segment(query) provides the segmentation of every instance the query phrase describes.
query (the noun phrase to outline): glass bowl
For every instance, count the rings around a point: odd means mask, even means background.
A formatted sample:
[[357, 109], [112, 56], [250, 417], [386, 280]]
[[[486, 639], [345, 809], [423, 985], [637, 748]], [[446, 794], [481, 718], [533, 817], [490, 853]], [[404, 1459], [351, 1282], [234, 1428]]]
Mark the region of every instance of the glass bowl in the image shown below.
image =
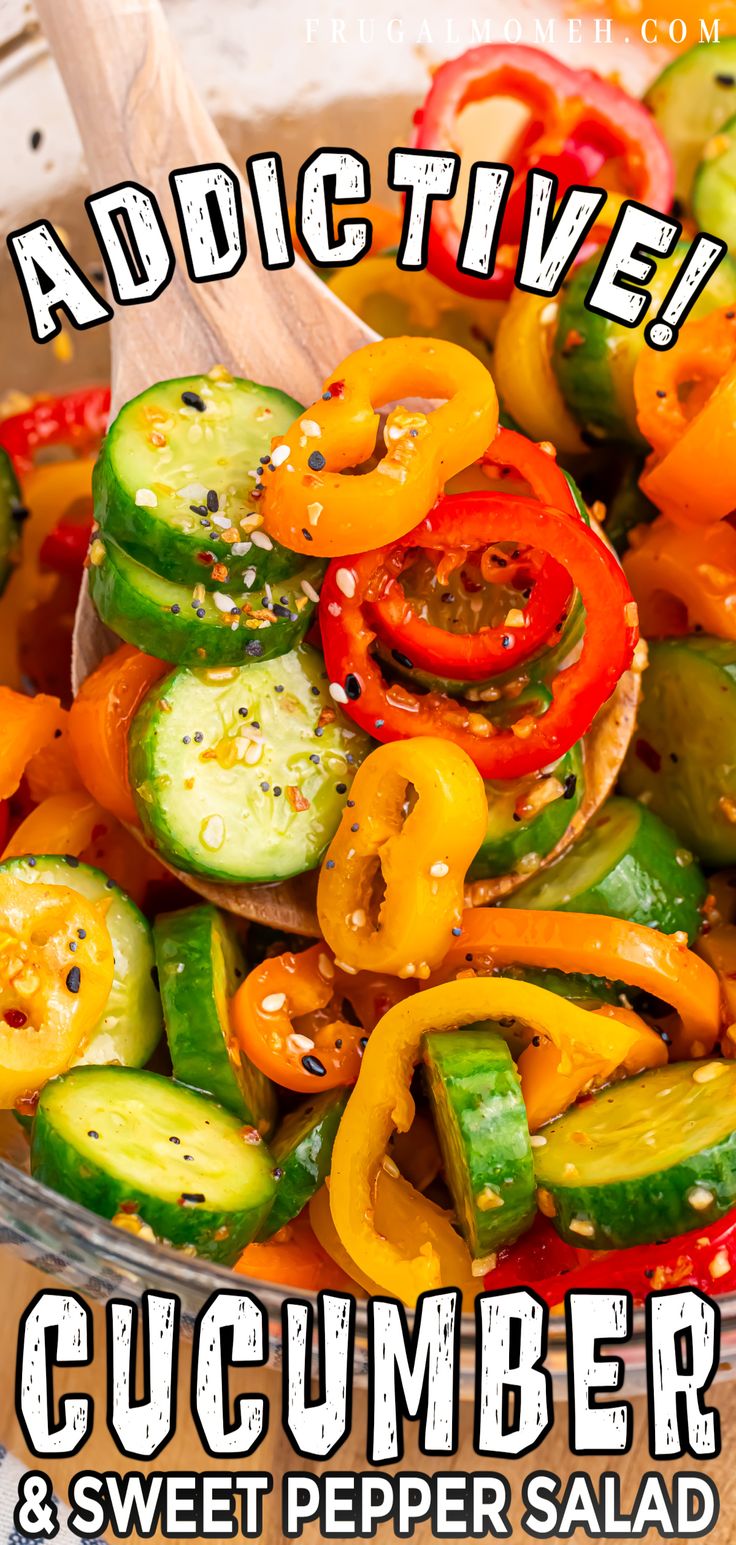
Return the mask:
[[[348, 13], [344, 43], [327, 18], [309, 35], [310, 0], [279, 0], [279, 49], [272, 49], [272, 0], [221, 0], [209, 12], [204, 37], [200, 0], [180, 0], [166, 7], [185, 59], [225, 137], [235, 165], [256, 151], [277, 148], [283, 156], [288, 188], [293, 188], [298, 165], [319, 145], [350, 144], [370, 159], [376, 196], [380, 198], [388, 149], [405, 141], [413, 110], [426, 89], [430, 64], [471, 44], [458, 19], [453, 42], [447, 45], [447, 9], [433, 0], [406, 0], [400, 39], [393, 21], [392, 0], [373, 0], [373, 36], [363, 35]], [[271, 1362], [280, 1358], [282, 1288], [250, 1280], [122, 1231], [31, 1179], [28, 1171], [28, 1139], [11, 1114], [0, 1114], [0, 1241], [38, 1269], [97, 1299], [119, 1296], [136, 1299], [146, 1290], [174, 1292], [180, 1297], [185, 1330], [212, 1292], [241, 1283], [256, 1294], [268, 1312]], [[22, 7], [9, 6], [0, 18], [0, 94], [6, 149], [0, 181], [0, 210], [6, 230], [45, 216], [56, 222], [80, 266], [99, 283], [100, 261], [82, 205], [88, 189], [72, 115], [42, 35]], [[0, 254], [0, 317], [6, 365], [0, 391], [61, 391], [107, 377], [108, 337], [105, 327], [71, 335], [71, 356], [33, 344], [5, 246]], [[571, 47], [563, 37], [554, 51], [578, 66], [616, 70], [638, 92], [663, 62], [658, 49], [607, 49], [604, 58], [589, 39]], [[564, 15], [556, 0], [500, 0], [493, 8], [494, 28], [501, 29], [506, 11], [531, 29], [523, 41], [534, 42], [534, 20]], [[646, 1389], [643, 1314], [637, 1313], [633, 1338], [623, 1350], [628, 1394]], [[736, 1297], [719, 1298], [722, 1315], [722, 1376], [728, 1376], [736, 1359]], [[564, 1319], [551, 1316], [548, 1367], [563, 1398], [566, 1376]], [[461, 1389], [469, 1397], [474, 1390], [474, 1319], [464, 1316], [461, 1341]], [[356, 1372], [360, 1378], [366, 1369], [367, 1319], [365, 1302], [357, 1303]], [[258, 70], [248, 74], [248, 93], [242, 90], [248, 60], [258, 57]]]

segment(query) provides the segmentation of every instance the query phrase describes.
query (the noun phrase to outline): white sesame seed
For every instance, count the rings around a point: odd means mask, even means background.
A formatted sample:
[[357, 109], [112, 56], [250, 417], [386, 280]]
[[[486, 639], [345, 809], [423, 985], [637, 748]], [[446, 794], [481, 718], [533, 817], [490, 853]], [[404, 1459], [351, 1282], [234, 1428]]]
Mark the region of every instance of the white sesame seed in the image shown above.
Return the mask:
[[704, 1064], [698, 1067], [693, 1071], [692, 1078], [697, 1083], [706, 1083], [721, 1076], [726, 1070], [726, 1064], [722, 1061], [713, 1061]]
[[341, 704], [347, 704], [348, 698], [344, 688], [338, 683], [329, 683], [329, 693], [333, 700]]
[[314, 1049], [314, 1041], [309, 1037], [298, 1032], [293, 1032], [288, 1039], [289, 1046], [298, 1052], [308, 1052]]
[[303, 580], [301, 583], [301, 587], [302, 591], [310, 601], [316, 604], [319, 602], [319, 594], [308, 580]]
[[318, 958], [318, 968], [321, 975], [328, 980], [332, 980], [335, 974], [334, 967], [330, 957], [325, 954], [321, 954]]
[[267, 534], [259, 529], [252, 532], [252, 543], [263, 550], [272, 550], [273, 546], [273, 542]]
[[242, 579], [244, 588], [249, 589], [253, 584], [257, 576], [257, 570], [253, 567], [249, 567], [244, 571]]
[[430, 875], [435, 878], [442, 878], [448, 875], [449, 871], [449, 865], [442, 861], [437, 861], [430, 866]]
[[271, 465], [277, 467], [284, 463], [287, 459], [290, 453], [288, 444], [283, 444], [276, 447], [271, 454]]
[[545, 1146], [547, 1142], [546, 1137], [540, 1134], [533, 1134], [530, 1138], [530, 1146], [534, 1148], [539, 1148]]
[[230, 551], [233, 556], [238, 557], [246, 555], [250, 550], [252, 546], [252, 542], [237, 542], [232, 544]]
[[318, 502], [312, 502], [307, 507], [307, 515], [311, 525], [317, 525], [324, 506]]
[[135, 500], [136, 506], [141, 507], [156, 508], [158, 503], [156, 494], [152, 490], [145, 488], [140, 488], [136, 491]]
[[399, 1169], [394, 1160], [387, 1154], [383, 1157], [382, 1166], [384, 1172], [394, 1179], [398, 1178], [400, 1173]]
[[229, 529], [231, 523], [227, 516], [219, 513], [212, 513], [209, 518], [212, 524], [219, 529], [224, 530]]
[[354, 573], [346, 568], [342, 567], [336, 571], [335, 580], [338, 588], [346, 598], [350, 598], [354, 597], [356, 588], [356, 578]]
[[714, 1198], [712, 1191], [703, 1186], [694, 1186], [687, 1192], [687, 1200], [690, 1207], [697, 1211], [703, 1211], [712, 1205]]
[[237, 609], [235, 603], [231, 597], [224, 593], [217, 591], [213, 593], [212, 599], [218, 611], [230, 613]]
[[584, 1238], [594, 1238], [595, 1230], [593, 1223], [584, 1219], [575, 1218], [570, 1221], [569, 1225], [570, 1231]]
[[497, 1263], [497, 1253], [492, 1252], [485, 1256], [471, 1260], [471, 1272], [474, 1277], [482, 1278], [487, 1274], [495, 1270]]
[[349, 920], [352, 926], [358, 929], [363, 928], [366, 922], [366, 912], [362, 909], [356, 909], [351, 915]]
[[265, 997], [261, 1003], [261, 1008], [267, 1013], [278, 1013], [283, 1009], [286, 1003], [286, 995], [283, 993], [273, 993]]
[[304, 435], [308, 437], [317, 438], [321, 437], [321, 427], [316, 421], [307, 419], [300, 420], [300, 427]]

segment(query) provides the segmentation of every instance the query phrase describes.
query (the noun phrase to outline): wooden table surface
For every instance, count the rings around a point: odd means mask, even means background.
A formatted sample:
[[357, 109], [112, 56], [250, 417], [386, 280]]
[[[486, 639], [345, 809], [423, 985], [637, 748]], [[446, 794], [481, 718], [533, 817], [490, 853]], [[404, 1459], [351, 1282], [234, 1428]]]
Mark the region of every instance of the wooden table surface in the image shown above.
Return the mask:
[[[15, 1347], [19, 1317], [35, 1293], [44, 1287], [59, 1286], [2, 1248], [0, 1256], [5, 1354], [0, 1389], [0, 1441], [28, 1464], [48, 1471], [60, 1496], [65, 1497], [69, 1478], [79, 1470], [231, 1470], [229, 1464], [209, 1459], [202, 1449], [188, 1406], [190, 1351], [187, 1342], [181, 1346], [178, 1420], [175, 1434], [164, 1453], [150, 1466], [120, 1457], [104, 1423], [104, 1320], [101, 1307], [93, 1305], [96, 1358], [88, 1369], [57, 1370], [55, 1380], [56, 1397], [65, 1392], [89, 1392], [96, 1396], [97, 1416], [93, 1435], [79, 1454], [61, 1463], [34, 1460], [25, 1448], [14, 1408]], [[576, 1468], [597, 1476], [606, 1469], [620, 1471], [623, 1505], [632, 1502], [642, 1473], [657, 1468], [646, 1451], [646, 1403], [635, 1399], [635, 1444], [628, 1455], [604, 1460], [573, 1458], [567, 1448], [566, 1406], [556, 1407], [556, 1424], [545, 1443], [526, 1460], [515, 1462], [483, 1461], [472, 1452], [472, 1405], [462, 1405], [460, 1452], [454, 1459], [437, 1463], [418, 1453], [413, 1422], [405, 1423], [406, 1450], [401, 1469], [430, 1473], [434, 1471], [502, 1470], [509, 1479], [515, 1499], [513, 1540], [529, 1540], [519, 1526], [521, 1481], [529, 1471], [545, 1469], [563, 1477]], [[282, 1545], [278, 1500], [280, 1476], [288, 1470], [318, 1473], [331, 1467], [315, 1465], [296, 1456], [281, 1429], [279, 1376], [263, 1368], [250, 1375], [252, 1388], [269, 1396], [271, 1416], [267, 1436], [249, 1464], [237, 1466], [274, 1474], [276, 1491], [264, 1506], [264, 1545]], [[709, 1398], [721, 1409], [722, 1456], [702, 1467], [720, 1489], [721, 1517], [710, 1537], [720, 1545], [736, 1545], [736, 1470], [732, 1455], [736, 1423], [736, 1381], [719, 1385]], [[334, 1469], [342, 1471], [369, 1471], [365, 1456], [366, 1392], [355, 1390], [352, 1435], [334, 1459]], [[678, 1470], [696, 1470], [700, 1466], [688, 1458], [660, 1468], [668, 1478]], [[232, 1395], [248, 1389], [248, 1377], [235, 1372], [231, 1378]], [[429, 1525], [418, 1525], [413, 1539], [424, 1545], [433, 1538]], [[312, 1545], [322, 1538], [316, 1526], [307, 1526], [303, 1538]], [[393, 1530], [380, 1525], [377, 1541], [397, 1538]], [[653, 1532], [645, 1537], [653, 1541], [660, 1537]], [[151, 1537], [158, 1541], [165, 1537], [158, 1533]]]

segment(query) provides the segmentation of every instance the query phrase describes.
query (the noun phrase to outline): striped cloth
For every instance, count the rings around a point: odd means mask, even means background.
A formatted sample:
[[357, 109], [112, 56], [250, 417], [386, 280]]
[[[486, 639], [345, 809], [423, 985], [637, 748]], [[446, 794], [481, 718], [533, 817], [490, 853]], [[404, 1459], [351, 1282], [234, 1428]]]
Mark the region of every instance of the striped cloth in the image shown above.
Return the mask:
[[[28, 1469], [0, 1444], [0, 1545], [37, 1545], [30, 1538], [15, 1527], [14, 1516], [18, 1502], [20, 1481]], [[54, 1545], [79, 1545], [79, 1536], [71, 1533], [67, 1527], [68, 1511], [66, 1506], [55, 1499], [58, 1510], [59, 1531], [54, 1537]], [[106, 1545], [106, 1541], [99, 1539], [90, 1540], [87, 1545]]]

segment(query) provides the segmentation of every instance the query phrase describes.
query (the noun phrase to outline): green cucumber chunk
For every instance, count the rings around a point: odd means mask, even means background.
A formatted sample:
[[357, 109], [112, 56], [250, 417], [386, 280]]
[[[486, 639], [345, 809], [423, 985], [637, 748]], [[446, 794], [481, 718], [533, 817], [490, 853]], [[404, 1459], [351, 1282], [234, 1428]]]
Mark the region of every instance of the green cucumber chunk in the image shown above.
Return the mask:
[[[553, 367], [569, 408], [593, 436], [623, 440], [640, 447], [645, 445], [637, 425], [633, 386], [634, 367], [645, 345], [643, 326], [630, 328], [590, 311], [584, 302], [599, 262], [598, 253], [577, 268], [563, 290], [553, 351]], [[689, 315], [698, 318], [736, 301], [736, 264], [727, 256], [713, 274]], [[653, 317], [667, 294], [690, 249], [690, 243], [680, 241], [670, 257], [658, 263], [657, 270], [647, 288], [652, 297], [648, 313]]]
[[279, 659], [224, 671], [179, 669], [154, 688], [142, 704], [130, 731], [130, 778], [143, 826], [165, 859], [186, 871], [240, 883], [282, 880], [315, 868], [336, 831], [355, 771], [372, 743], [332, 702], [323, 660], [315, 650], [305, 645]]
[[649, 88], [644, 99], [664, 136], [673, 159], [676, 174], [675, 191], [677, 198], [687, 206], [695, 173], [705, 143], [736, 110], [736, 38], [725, 38], [717, 42], [696, 44], [665, 67]]
[[159, 916], [154, 925], [154, 942], [166, 1031], [175, 1079], [210, 1096], [268, 1139], [276, 1121], [277, 1105], [274, 1086], [242, 1051], [230, 1025], [229, 1003], [247, 969], [233, 927], [215, 907], [202, 905]]
[[536, 1212], [533, 1159], [523, 1097], [511, 1054], [503, 1038], [487, 1028], [471, 1028], [458, 1031], [428, 1033], [422, 1043], [430, 1103], [442, 1154], [446, 1181], [451, 1193], [458, 1223], [473, 1257], [483, 1257], [514, 1240], [531, 1225]]
[[620, 783], [625, 794], [641, 799], [676, 831], [681, 841], [707, 865], [718, 868], [736, 863], [736, 824], [732, 816], [736, 806], [736, 643], [702, 636], [650, 643], [637, 727], [623, 766]]
[[148, 1226], [159, 1241], [190, 1250], [212, 1261], [232, 1265], [262, 1225], [276, 1191], [272, 1157], [257, 1133], [208, 1098], [157, 1074], [124, 1068], [78, 1068], [50, 1081], [42, 1091], [35, 1118], [31, 1146], [31, 1172], [38, 1181], [109, 1220], [120, 1214]]
[[338, 1088], [303, 1102], [284, 1119], [270, 1146], [278, 1184], [275, 1201], [259, 1234], [260, 1239], [270, 1238], [298, 1215], [329, 1176], [333, 1146], [350, 1090]]
[[506, 907], [581, 912], [616, 917], [669, 932], [685, 931], [691, 943], [699, 931], [707, 888], [700, 866], [667, 825], [642, 804], [628, 798], [611, 797], [592, 818], [579, 840], [559, 858], [503, 901]]
[[608, 504], [605, 522], [605, 536], [620, 557], [629, 548], [629, 533], [637, 526], [650, 524], [660, 513], [640, 489], [638, 480], [642, 469], [642, 464], [639, 458], [627, 460], [619, 482]]
[[658, 1068], [605, 1088], [545, 1126], [534, 1149], [537, 1185], [548, 1196], [542, 1197], [545, 1213], [554, 1205], [553, 1226], [572, 1245], [594, 1249], [621, 1248], [666, 1240], [699, 1226], [708, 1227], [736, 1204], [736, 1063], [724, 1060], [716, 1062], [684, 1062]]
[[127, 554], [108, 534], [93, 542], [89, 572], [90, 595], [102, 621], [127, 642], [173, 664], [240, 664], [251, 659], [271, 659], [290, 650], [301, 640], [309, 625], [324, 567], [318, 560], [303, 562], [298, 574], [281, 579], [266, 591], [253, 587], [239, 591], [229, 586], [212, 593], [163, 578]]
[[[531, 870], [535, 856], [541, 861], [548, 855], [565, 833], [584, 796], [584, 759], [582, 743], [578, 743], [550, 768], [528, 779], [512, 782], [485, 782], [488, 803], [488, 823], [485, 837], [467, 875], [470, 881]], [[543, 796], [554, 778], [554, 797], [534, 810], [536, 791]]]
[[725, 123], [705, 146], [703, 156], [696, 171], [692, 194], [694, 216], [699, 226], [725, 241], [732, 255], [736, 254], [736, 114]]
[[159, 382], [125, 404], [109, 428], [94, 474], [95, 517], [102, 528], [133, 557], [167, 578], [191, 586], [200, 582], [213, 589], [223, 588], [212, 576], [213, 563], [224, 564], [230, 572], [225, 588], [237, 588], [245, 572], [255, 566], [258, 584], [294, 573], [300, 567], [300, 557], [280, 545], [259, 534], [253, 542], [252, 521], [258, 510], [258, 494], [253, 493], [265, 473], [260, 459], [269, 454], [272, 438], [285, 432], [302, 410], [294, 399], [277, 390], [243, 379], [197, 375]]
[[17, 557], [25, 513], [21, 492], [10, 457], [4, 449], [0, 446], [0, 595], [4, 589]]
[[79, 1060], [80, 1064], [116, 1064], [136, 1068], [144, 1066], [150, 1059], [161, 1037], [163, 1027], [160, 995], [157, 988], [152, 933], [147, 920], [130, 898], [102, 872], [71, 856], [45, 856], [10, 858], [0, 865], [0, 873], [11, 874], [25, 883], [63, 886], [94, 902], [101, 900], [109, 903], [105, 917], [112, 944], [114, 963], [113, 983], [103, 1016], [90, 1034]]

